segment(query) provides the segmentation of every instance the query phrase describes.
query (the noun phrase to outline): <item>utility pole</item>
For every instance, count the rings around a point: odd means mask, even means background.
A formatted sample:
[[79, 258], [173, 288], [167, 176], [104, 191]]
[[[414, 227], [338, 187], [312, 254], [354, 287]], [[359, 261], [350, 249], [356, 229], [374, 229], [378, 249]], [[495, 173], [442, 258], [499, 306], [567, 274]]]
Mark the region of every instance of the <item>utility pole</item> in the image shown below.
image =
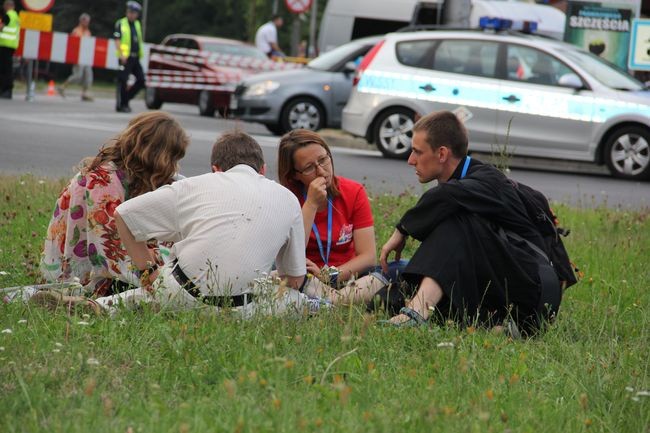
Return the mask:
[[298, 56], [298, 47], [300, 43], [301, 29], [301, 14], [292, 14], [293, 18], [291, 32], [291, 56]]
[[273, 0], [272, 13], [274, 15], [278, 13], [278, 0]]
[[316, 57], [317, 53], [316, 42], [316, 30], [317, 22], [318, 4], [318, 0], [313, 0], [311, 7], [310, 20], [309, 47], [307, 51], [307, 57]]
[[148, 0], [143, 0], [143, 6], [142, 21], [141, 19], [143, 37], [145, 41], [147, 40], [146, 35], [147, 20], [148, 6]]

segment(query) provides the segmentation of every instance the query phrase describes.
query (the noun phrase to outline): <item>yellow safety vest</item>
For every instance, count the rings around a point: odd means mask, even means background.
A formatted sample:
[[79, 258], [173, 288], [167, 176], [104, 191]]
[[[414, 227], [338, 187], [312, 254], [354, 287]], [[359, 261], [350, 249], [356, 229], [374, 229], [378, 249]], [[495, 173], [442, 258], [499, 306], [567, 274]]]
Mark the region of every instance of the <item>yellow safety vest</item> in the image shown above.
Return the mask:
[[9, 10], [7, 14], [10, 20], [9, 23], [4, 26], [0, 32], [0, 47], [6, 47], [14, 49], [18, 47], [20, 35], [20, 20], [18, 14], [13, 10]]
[[[128, 19], [125, 17], [119, 20], [121, 37], [120, 44], [120, 49], [118, 52], [118, 56], [129, 57], [131, 50], [131, 32], [129, 23]], [[143, 42], [142, 35], [141, 26], [139, 21], [135, 21], [135, 26], [138, 39], [139, 53], [139, 57], [142, 58], [144, 53], [143, 52]]]

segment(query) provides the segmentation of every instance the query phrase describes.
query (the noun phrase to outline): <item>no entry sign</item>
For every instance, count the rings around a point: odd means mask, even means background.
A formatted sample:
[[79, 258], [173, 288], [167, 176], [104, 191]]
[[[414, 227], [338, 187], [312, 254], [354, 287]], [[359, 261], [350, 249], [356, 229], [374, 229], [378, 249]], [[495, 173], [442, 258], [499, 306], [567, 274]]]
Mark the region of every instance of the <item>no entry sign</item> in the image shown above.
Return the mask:
[[51, 9], [54, 4], [54, 0], [22, 0], [22, 4], [24, 8], [30, 11], [35, 12], [40, 12], [38, 13], [46, 12]]
[[286, 7], [288, 8], [290, 12], [298, 14], [306, 12], [310, 9], [312, 4], [312, 0], [285, 0]]

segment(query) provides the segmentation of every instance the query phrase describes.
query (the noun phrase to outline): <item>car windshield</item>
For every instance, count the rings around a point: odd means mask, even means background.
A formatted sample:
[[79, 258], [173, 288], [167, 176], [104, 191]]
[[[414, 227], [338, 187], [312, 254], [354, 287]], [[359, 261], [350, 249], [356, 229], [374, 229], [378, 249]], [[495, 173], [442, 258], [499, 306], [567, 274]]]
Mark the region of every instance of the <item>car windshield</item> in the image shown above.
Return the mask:
[[232, 55], [250, 57], [263, 60], [268, 60], [267, 56], [256, 48], [252, 46], [233, 44], [213, 43], [208, 42], [203, 44], [203, 49], [214, 53]]
[[644, 90], [644, 85], [633, 77], [618, 68], [614, 65], [591, 53], [579, 50], [562, 50], [563, 54], [577, 64], [591, 75], [602, 84], [614, 89], [625, 90]]
[[350, 44], [345, 44], [319, 56], [308, 63], [307, 67], [320, 70], [328, 71], [340, 63], [341, 61], [350, 56], [360, 49], [361, 45], [355, 43]]

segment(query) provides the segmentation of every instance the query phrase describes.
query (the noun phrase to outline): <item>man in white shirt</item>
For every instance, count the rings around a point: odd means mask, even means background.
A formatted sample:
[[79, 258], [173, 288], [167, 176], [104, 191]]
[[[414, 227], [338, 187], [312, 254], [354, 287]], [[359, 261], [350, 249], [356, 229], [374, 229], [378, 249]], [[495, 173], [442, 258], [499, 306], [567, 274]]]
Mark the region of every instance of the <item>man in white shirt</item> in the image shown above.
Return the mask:
[[[209, 306], [220, 308], [231, 307], [246, 319], [256, 313], [269, 314], [300, 310], [310, 304], [306, 296], [296, 290], [302, 286], [305, 278], [304, 231], [300, 205], [294, 194], [277, 183], [266, 178], [262, 150], [253, 138], [242, 132], [230, 132], [221, 136], [214, 145], [212, 153], [213, 173], [184, 179], [121, 203], [115, 213], [116, 224], [121, 239], [134, 264], [143, 272], [140, 288], [96, 300], [96, 305], [112, 314], [120, 303], [127, 306], [143, 302], [154, 302], [166, 309], [176, 310]], [[175, 259], [160, 267], [156, 265], [145, 243], [150, 238], [174, 242], [171, 254]], [[274, 263], [283, 282], [279, 284], [268, 276]]]
[[255, 41], [257, 48], [266, 53], [269, 58], [276, 56], [284, 56], [284, 54], [280, 48], [278, 42], [277, 31], [283, 24], [283, 18], [278, 15], [273, 15], [270, 21], [261, 26], [256, 32]]

